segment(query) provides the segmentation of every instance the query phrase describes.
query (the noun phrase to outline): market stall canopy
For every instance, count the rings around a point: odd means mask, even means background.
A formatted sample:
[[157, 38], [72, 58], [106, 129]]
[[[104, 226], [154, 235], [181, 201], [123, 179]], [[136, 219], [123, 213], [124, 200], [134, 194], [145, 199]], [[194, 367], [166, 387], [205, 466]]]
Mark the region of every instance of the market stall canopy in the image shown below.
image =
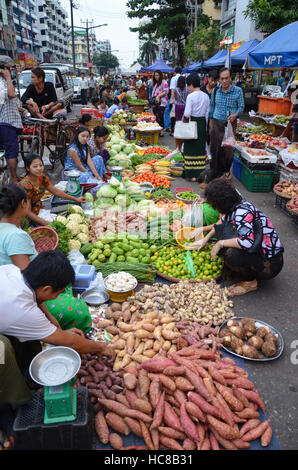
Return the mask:
[[142, 69], [142, 65], [138, 63], [137, 62], [134, 66], [120, 73], [123, 75], [129, 76], [134, 75], [135, 75]]
[[189, 73], [196, 72], [200, 70], [202, 65], [202, 61], [199, 61], [195, 63], [190, 65], [190, 66], [184, 69], [183, 68], [183, 73]]
[[203, 68], [205, 69], [209, 69], [217, 67], [220, 67], [225, 65], [226, 56], [227, 54], [227, 50], [225, 49], [218, 51], [215, 55], [203, 63]]
[[146, 71], [153, 72], [159, 70], [164, 73], [173, 73], [174, 71], [174, 69], [170, 67], [161, 59], [159, 59], [153, 64], [149, 67], [145, 68], [142, 68], [141, 71]]
[[255, 39], [250, 41], [245, 42], [231, 54], [231, 65], [234, 66], [243, 66], [245, 62], [247, 59], [248, 54], [259, 44], [258, 40]]
[[270, 69], [293, 68], [298, 67], [298, 20], [280, 29], [269, 36], [265, 39], [250, 52], [248, 56], [248, 67], [251, 69]]

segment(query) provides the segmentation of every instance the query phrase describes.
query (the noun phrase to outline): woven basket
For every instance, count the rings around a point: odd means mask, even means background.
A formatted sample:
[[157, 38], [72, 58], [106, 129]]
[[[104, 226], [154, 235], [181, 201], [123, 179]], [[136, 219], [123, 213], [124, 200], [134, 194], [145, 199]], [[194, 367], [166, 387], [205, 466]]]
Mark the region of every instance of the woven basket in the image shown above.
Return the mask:
[[29, 234], [33, 241], [37, 252], [40, 253], [44, 251], [53, 250], [57, 248], [59, 241], [59, 237], [56, 231], [49, 227], [38, 227], [33, 229]]

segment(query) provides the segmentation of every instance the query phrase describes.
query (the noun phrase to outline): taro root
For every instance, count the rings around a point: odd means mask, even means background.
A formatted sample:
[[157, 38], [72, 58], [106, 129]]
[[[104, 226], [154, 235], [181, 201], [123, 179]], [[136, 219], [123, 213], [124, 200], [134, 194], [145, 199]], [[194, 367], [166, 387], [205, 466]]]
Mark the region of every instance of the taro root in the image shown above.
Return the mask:
[[264, 338], [265, 343], [266, 342], [269, 341], [273, 342], [277, 347], [278, 345], [278, 338], [272, 333], [267, 334]]
[[269, 333], [270, 333], [270, 328], [268, 326], [264, 326], [259, 328], [258, 327], [256, 334], [256, 336], [263, 338]]
[[251, 338], [250, 337], [255, 335], [257, 330], [256, 326], [255, 325], [255, 320], [250, 319], [252, 320], [250, 322], [248, 321], [243, 324], [245, 325], [242, 325], [244, 332], [247, 338]]
[[239, 322], [237, 320], [233, 319], [232, 319], [228, 321], [227, 324], [227, 325], [229, 329], [231, 326], [240, 326]]
[[231, 346], [230, 346], [237, 354], [242, 355], [242, 354], [244, 343], [242, 340], [235, 336], [232, 336], [231, 339], [231, 343], [230, 341]]
[[254, 347], [254, 348], [258, 350], [262, 347], [263, 343], [264, 342], [262, 338], [257, 336], [251, 336], [253, 337], [249, 338], [248, 343], [249, 345]]
[[245, 345], [243, 347], [243, 355], [249, 358], [260, 358], [260, 356], [258, 352], [253, 346]]
[[238, 338], [243, 339], [244, 337], [244, 333], [243, 329], [239, 326], [233, 326], [229, 327], [229, 328], [232, 334]]
[[271, 341], [265, 341], [262, 347], [262, 351], [265, 356], [267, 357], [271, 357], [275, 355], [277, 351], [276, 345]]
[[227, 329], [229, 328], [223, 328], [219, 333], [219, 337], [222, 338], [224, 338], [226, 336], [230, 336], [231, 334], [229, 330]]

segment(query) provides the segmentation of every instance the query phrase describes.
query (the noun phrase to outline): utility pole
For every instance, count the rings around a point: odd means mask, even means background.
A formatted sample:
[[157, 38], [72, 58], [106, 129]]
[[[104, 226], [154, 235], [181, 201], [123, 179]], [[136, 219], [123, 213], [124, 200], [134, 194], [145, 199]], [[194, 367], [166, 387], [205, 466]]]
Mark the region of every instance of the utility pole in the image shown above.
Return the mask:
[[[81, 23], [85, 23], [86, 25], [86, 27], [82, 27], [76, 26], [76, 28], [85, 30], [86, 32], [87, 45], [87, 49], [88, 59], [89, 63], [91, 63], [90, 51], [89, 38], [89, 29], [95, 29], [104, 26], [108, 26], [108, 24], [102, 24], [97, 26], [93, 26], [89, 27], [89, 23], [92, 23], [93, 25], [93, 20], [90, 22], [89, 20], [85, 21], [82, 21], [81, 19]], [[91, 73], [91, 71], [92, 67], [89, 67]]]
[[195, 0], [195, 16], [194, 21], [195, 29], [197, 28], [198, 24], [198, 0]]
[[71, 28], [72, 44], [72, 48], [73, 64], [74, 74], [76, 69], [75, 52], [75, 48], [74, 31], [73, 13], [73, 0], [70, 0], [70, 4], [71, 20]]

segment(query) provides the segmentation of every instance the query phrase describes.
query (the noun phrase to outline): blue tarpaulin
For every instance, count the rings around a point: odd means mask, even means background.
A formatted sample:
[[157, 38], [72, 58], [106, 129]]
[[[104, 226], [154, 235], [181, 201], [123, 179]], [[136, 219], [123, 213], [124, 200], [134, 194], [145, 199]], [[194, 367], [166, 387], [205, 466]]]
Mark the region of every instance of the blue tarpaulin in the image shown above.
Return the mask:
[[226, 58], [227, 52], [226, 48], [222, 50], [218, 51], [215, 55], [203, 63], [203, 68], [206, 69], [213, 69], [211, 68], [217, 67], [224, 66]]
[[280, 29], [269, 36], [265, 39], [248, 54], [248, 67], [252, 69], [271, 69], [292, 68], [298, 68], [298, 20]]
[[142, 68], [141, 71], [146, 71], [153, 72], [159, 70], [164, 73], [173, 73], [174, 71], [174, 69], [170, 67], [161, 59], [159, 59], [153, 64], [149, 67]]
[[249, 53], [259, 44], [258, 40], [255, 39], [250, 41], [245, 42], [231, 54], [231, 65], [234, 66], [243, 66], [246, 60]]
[[202, 65], [202, 61], [198, 61], [198, 62], [192, 64], [188, 67], [187, 67], [183, 73], [189, 73], [196, 72], [200, 70]]

